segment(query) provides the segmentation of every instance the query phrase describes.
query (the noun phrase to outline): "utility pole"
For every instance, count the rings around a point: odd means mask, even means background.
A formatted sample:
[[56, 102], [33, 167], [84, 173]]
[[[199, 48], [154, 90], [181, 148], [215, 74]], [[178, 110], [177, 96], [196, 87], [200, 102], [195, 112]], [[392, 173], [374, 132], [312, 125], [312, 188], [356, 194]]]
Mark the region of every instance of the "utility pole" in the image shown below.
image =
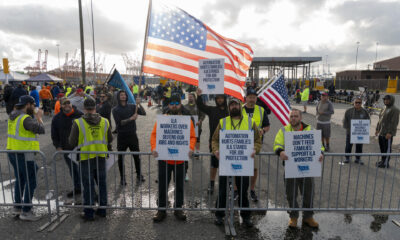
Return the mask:
[[94, 24], [93, 9], [92, 0], [91, 1], [91, 12], [92, 28], [92, 33], [93, 49], [93, 62], [94, 60], [93, 69], [94, 72], [93, 77], [93, 84], [96, 84], [96, 67], [97, 69], [96, 63], [95, 50], [95, 46], [94, 29]]
[[376, 42], [376, 51], [375, 62], [377, 62], [378, 50], [378, 48], [379, 42]]
[[59, 69], [60, 79], [61, 77], [61, 72], [60, 63], [59, 50], [59, 46], [60, 46], [58, 42], [56, 45], [57, 46], [58, 60]]
[[357, 70], [357, 66], [358, 54], [359, 46], [360, 42], [356, 42], [357, 45], [356, 56], [355, 70]]
[[81, 52], [81, 63], [82, 79], [82, 83], [85, 84], [86, 84], [86, 77], [85, 66], [86, 68], [85, 61], [85, 54], [84, 50], [85, 50], [84, 46], [83, 23], [82, 11], [82, 7], [81, 0], [78, 0], [79, 8], [79, 14], [80, 32]]

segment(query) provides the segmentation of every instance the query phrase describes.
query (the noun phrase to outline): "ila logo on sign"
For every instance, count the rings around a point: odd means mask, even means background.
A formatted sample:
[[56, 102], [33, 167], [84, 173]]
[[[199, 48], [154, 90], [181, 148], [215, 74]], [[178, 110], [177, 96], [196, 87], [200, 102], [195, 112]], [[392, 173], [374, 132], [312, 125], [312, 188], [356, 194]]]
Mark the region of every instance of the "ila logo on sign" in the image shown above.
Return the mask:
[[174, 148], [168, 148], [168, 153], [171, 155], [175, 155], [179, 154], [179, 150]]
[[298, 171], [301, 173], [305, 173], [310, 171], [310, 169], [309, 165], [298, 165], [297, 168], [298, 166]]
[[233, 170], [235, 171], [239, 171], [243, 169], [242, 164], [231, 164]]

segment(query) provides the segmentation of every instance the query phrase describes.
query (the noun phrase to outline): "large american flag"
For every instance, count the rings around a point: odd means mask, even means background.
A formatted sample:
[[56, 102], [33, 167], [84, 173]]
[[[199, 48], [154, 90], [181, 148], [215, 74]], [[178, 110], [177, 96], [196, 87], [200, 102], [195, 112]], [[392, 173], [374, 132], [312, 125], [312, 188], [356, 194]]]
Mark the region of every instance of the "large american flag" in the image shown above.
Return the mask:
[[274, 78], [271, 83], [268, 83], [268, 87], [263, 90], [258, 96], [271, 110], [285, 127], [289, 122], [289, 116], [291, 109], [287, 91], [285, 85], [284, 78], [283, 74], [280, 74]]
[[194, 85], [198, 85], [198, 68], [200, 59], [208, 59], [225, 58], [224, 93], [243, 100], [243, 86], [245, 85], [246, 75], [253, 58], [253, 51], [249, 45], [230, 39], [224, 37], [215, 32], [203, 23], [179, 8], [165, 5], [157, 1], [153, 1], [151, 9], [150, 20], [148, 28], [146, 50], [143, 67], [143, 72], [149, 73]]

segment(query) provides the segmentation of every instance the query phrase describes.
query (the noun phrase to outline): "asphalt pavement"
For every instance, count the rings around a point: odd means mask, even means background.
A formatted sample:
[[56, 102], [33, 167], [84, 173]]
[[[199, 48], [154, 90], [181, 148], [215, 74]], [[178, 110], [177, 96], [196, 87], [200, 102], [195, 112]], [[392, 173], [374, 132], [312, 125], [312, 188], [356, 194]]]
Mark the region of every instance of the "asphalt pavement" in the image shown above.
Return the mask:
[[[108, 186], [108, 201], [110, 206], [127, 208], [109, 210], [106, 219], [97, 219], [93, 222], [84, 222], [80, 217], [80, 209], [63, 208], [62, 212], [70, 216], [52, 232], [37, 232], [38, 228], [47, 222], [46, 208], [36, 208], [35, 211], [44, 216], [37, 222], [23, 222], [13, 217], [9, 207], [0, 207], [0, 239], [158, 239], [225, 239], [225, 228], [215, 226], [213, 213], [207, 210], [215, 205], [216, 194], [207, 196], [207, 186], [209, 179], [209, 159], [206, 157], [190, 162], [189, 173], [190, 180], [185, 183], [185, 207], [204, 208], [204, 211], [187, 211], [188, 218], [186, 222], [177, 221], [171, 211], [166, 220], [159, 224], [153, 223], [152, 218], [155, 211], [146, 209], [156, 207], [157, 185], [157, 162], [152, 157], [142, 156], [143, 175], [147, 181], [142, 184], [136, 184], [134, 164], [131, 158], [125, 157], [128, 186], [122, 188], [119, 184], [118, 166], [114, 166], [109, 170], [107, 178]], [[243, 227], [237, 214], [234, 219], [238, 234], [237, 239], [397, 239], [400, 229], [390, 221], [400, 218], [395, 215], [374, 215], [370, 212], [346, 214], [337, 211], [316, 213], [315, 218], [320, 224], [319, 232], [302, 226], [293, 230], [287, 228], [288, 214], [280, 209], [287, 205], [284, 195], [283, 174], [283, 166], [274, 155], [262, 158], [259, 181], [256, 188], [260, 201], [250, 205], [255, 208], [264, 208], [268, 206], [272, 211], [254, 213], [255, 228], [249, 229]], [[399, 164], [394, 165], [386, 171], [375, 168], [376, 157], [363, 158], [365, 165], [341, 165], [339, 157], [328, 157], [324, 162], [323, 178], [316, 178], [314, 206], [331, 209], [348, 207], [361, 208], [393, 208], [398, 207], [400, 196], [400, 188], [395, 183], [399, 182]], [[67, 204], [66, 194], [71, 188], [71, 182], [64, 161], [57, 157], [53, 160], [55, 149], [51, 142], [50, 133], [51, 117], [45, 117], [46, 134], [39, 137], [42, 151], [45, 157], [44, 162], [40, 158], [36, 159], [42, 168], [38, 173], [38, 187], [35, 193], [35, 200], [43, 203], [46, 195], [45, 178], [45, 169], [49, 180], [49, 188], [53, 190], [58, 189], [57, 197], [62, 203]], [[137, 121], [140, 150], [145, 153], [150, 151], [150, 134], [159, 110], [156, 106], [148, 107], [143, 102], [148, 116], [139, 116]], [[4, 191], [0, 192], [0, 203], [10, 202], [11, 188], [13, 179], [6, 156], [1, 153], [0, 162], [2, 182]], [[332, 127], [331, 152], [340, 153], [344, 152], [345, 142], [345, 131], [341, 126], [334, 123]], [[271, 129], [264, 137], [263, 152], [271, 152], [275, 135], [281, 125], [275, 116], [270, 115]], [[205, 119], [201, 139], [201, 152], [208, 152], [208, 118]], [[364, 152], [379, 153], [379, 148], [376, 138], [371, 137], [371, 144], [364, 146]], [[315, 126], [316, 122], [314, 114], [306, 113], [303, 117], [305, 122]], [[6, 136], [6, 121], [0, 121], [2, 136]], [[0, 138], [0, 149], [5, 149], [6, 137]], [[169, 193], [171, 204], [173, 204], [173, 184], [171, 184]], [[346, 109], [348, 105], [334, 104], [337, 109]], [[116, 149], [116, 138], [113, 143], [113, 148]], [[54, 174], [54, 167], [57, 171], [57, 178]], [[56, 209], [52, 201], [52, 211]], [[384, 191], [384, 198], [380, 193]]]

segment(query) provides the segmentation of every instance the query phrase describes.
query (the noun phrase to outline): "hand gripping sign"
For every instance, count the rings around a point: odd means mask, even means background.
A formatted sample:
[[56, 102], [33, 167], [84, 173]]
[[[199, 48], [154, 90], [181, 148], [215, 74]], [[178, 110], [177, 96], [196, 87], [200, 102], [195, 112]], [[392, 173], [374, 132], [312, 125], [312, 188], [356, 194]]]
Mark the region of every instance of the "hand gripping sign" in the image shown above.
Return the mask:
[[254, 176], [254, 159], [250, 156], [254, 150], [254, 132], [251, 130], [221, 130], [220, 133], [219, 151], [220, 153], [219, 176]]
[[369, 144], [370, 142], [370, 120], [351, 120], [351, 134], [350, 143], [353, 144]]
[[190, 116], [167, 115], [157, 115], [157, 122], [156, 151], [158, 152], [158, 156], [157, 160], [179, 160], [186, 161], [190, 159], [188, 155], [190, 148]]
[[321, 154], [321, 130], [314, 130], [312, 131], [297, 131], [285, 132], [285, 152], [289, 159], [285, 163], [285, 178], [293, 178], [316, 177], [321, 177], [321, 162], [319, 162], [319, 158]]

